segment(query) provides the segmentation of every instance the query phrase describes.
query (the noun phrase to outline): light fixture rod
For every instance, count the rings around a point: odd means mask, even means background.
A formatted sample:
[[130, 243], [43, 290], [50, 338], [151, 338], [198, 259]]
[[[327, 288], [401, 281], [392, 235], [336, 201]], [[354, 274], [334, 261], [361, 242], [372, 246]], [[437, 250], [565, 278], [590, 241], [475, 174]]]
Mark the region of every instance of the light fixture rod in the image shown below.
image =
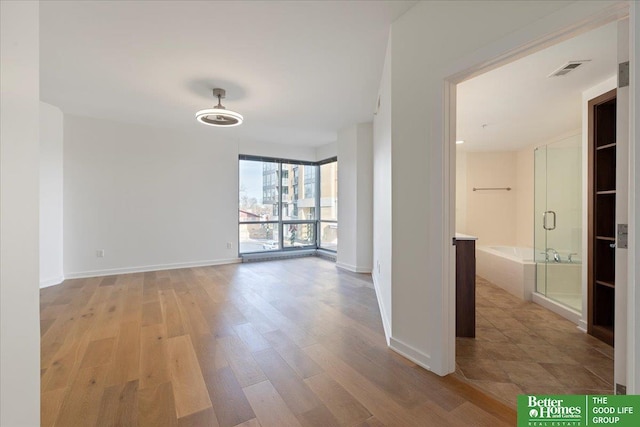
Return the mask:
[[226, 96], [226, 92], [224, 89], [218, 88], [214, 88], [213, 91], [213, 95], [218, 98], [218, 104], [214, 107], [216, 108], [225, 109], [225, 108], [221, 103], [221, 99], [224, 99]]

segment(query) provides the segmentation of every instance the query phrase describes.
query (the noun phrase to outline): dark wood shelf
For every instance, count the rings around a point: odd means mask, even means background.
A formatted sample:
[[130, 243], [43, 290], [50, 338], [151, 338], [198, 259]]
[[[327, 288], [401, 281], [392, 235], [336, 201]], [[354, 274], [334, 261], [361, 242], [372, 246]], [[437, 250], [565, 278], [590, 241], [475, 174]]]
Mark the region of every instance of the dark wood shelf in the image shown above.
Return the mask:
[[615, 236], [615, 207], [616, 197], [615, 193], [607, 192], [608, 193], [595, 195], [594, 208], [594, 215], [593, 217], [595, 228], [594, 232], [596, 236]]
[[599, 285], [605, 286], [611, 288], [615, 288], [615, 284], [613, 283], [597, 280], [596, 279], [596, 284]]
[[591, 335], [612, 346], [613, 346], [614, 336], [614, 330], [613, 326], [608, 326], [592, 325]]
[[616, 133], [616, 89], [588, 101], [589, 117], [589, 132], [588, 136], [589, 146], [588, 176], [589, 181], [588, 206], [588, 232], [589, 238], [588, 259], [588, 333], [612, 346], [614, 341], [615, 297], [615, 244], [615, 232], [616, 200], [616, 164], [617, 154]]

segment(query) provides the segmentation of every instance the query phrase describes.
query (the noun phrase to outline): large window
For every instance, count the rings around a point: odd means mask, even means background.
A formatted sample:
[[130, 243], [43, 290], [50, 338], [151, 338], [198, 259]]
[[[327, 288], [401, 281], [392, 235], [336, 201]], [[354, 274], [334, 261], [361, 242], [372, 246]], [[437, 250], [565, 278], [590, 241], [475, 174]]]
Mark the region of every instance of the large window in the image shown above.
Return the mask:
[[249, 161], [239, 160], [239, 252], [256, 252], [268, 250], [279, 249], [279, 211], [278, 176], [279, 164], [275, 162]]
[[338, 223], [338, 212], [337, 208], [338, 200], [338, 165], [336, 159], [332, 159], [321, 163], [319, 168], [320, 178], [320, 210], [319, 233], [319, 247], [333, 251], [337, 251], [338, 239], [337, 233]]
[[337, 247], [337, 159], [319, 163], [240, 156], [239, 165], [239, 253], [247, 253], [320, 247], [335, 251]]

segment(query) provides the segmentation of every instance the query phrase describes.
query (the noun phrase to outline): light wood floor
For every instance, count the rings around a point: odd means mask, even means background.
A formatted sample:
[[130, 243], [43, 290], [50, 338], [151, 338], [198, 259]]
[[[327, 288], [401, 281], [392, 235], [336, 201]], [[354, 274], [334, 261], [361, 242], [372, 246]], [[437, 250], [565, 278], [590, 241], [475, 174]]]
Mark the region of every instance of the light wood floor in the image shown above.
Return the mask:
[[290, 260], [176, 270], [64, 281], [61, 285], [41, 290], [42, 406], [42, 426], [234, 426], [253, 427], [314, 426], [512, 426], [517, 422], [514, 410], [451, 376], [440, 378], [387, 349], [370, 276], [339, 271], [333, 263], [315, 257]]

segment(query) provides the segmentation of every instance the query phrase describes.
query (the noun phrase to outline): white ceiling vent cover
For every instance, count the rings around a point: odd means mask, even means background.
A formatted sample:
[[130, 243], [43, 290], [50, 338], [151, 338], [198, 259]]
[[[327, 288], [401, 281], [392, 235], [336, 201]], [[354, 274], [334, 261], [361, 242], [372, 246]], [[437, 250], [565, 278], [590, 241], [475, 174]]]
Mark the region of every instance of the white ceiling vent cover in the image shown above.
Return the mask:
[[570, 61], [565, 64], [558, 69], [551, 73], [548, 77], [554, 77], [563, 76], [576, 69], [583, 64], [590, 61], [591, 60], [579, 60], [575, 61]]

